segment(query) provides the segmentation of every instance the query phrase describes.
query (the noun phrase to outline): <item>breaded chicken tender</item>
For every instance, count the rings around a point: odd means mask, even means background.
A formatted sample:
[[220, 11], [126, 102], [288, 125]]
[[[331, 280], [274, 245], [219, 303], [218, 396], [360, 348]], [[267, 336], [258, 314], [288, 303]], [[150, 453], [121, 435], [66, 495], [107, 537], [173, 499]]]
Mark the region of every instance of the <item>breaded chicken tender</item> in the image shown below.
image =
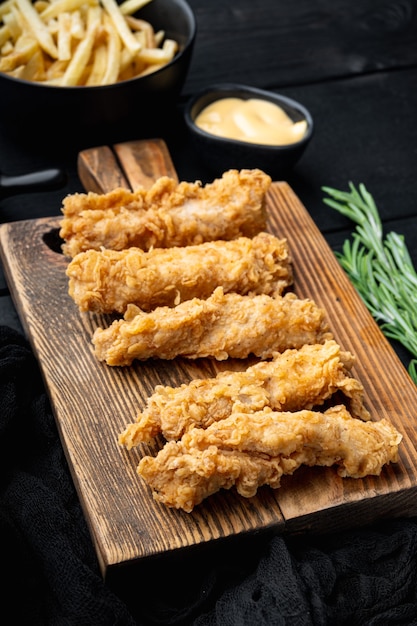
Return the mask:
[[212, 357], [220, 361], [229, 358], [246, 358], [251, 355], [266, 359], [289, 348], [301, 348], [303, 344], [321, 343], [332, 337], [323, 310], [310, 299], [298, 299], [294, 293], [273, 297], [267, 295], [245, 296], [233, 293], [225, 294], [220, 286], [208, 299], [193, 298], [172, 308], [160, 307], [147, 314], [134, 305], [129, 305], [123, 319], [114, 321], [108, 328], [96, 328], [92, 338], [97, 358], [112, 366], [130, 365], [135, 359], [142, 360], [153, 358], [172, 359], [178, 356], [193, 359], [204, 357]]
[[322, 412], [303, 410], [292, 413], [272, 411], [268, 408], [255, 413], [234, 413], [229, 417], [213, 424], [206, 429], [194, 428], [184, 434], [181, 440], [168, 442], [155, 457], [145, 456], [139, 463], [137, 472], [152, 489], [154, 499], [168, 506], [190, 512], [207, 497], [222, 489], [229, 489], [234, 486], [239, 494], [245, 497], [253, 497], [260, 486], [267, 485], [275, 489], [279, 487], [282, 475], [292, 475], [301, 465], [314, 466], [336, 466], [340, 477], [362, 478], [368, 475], [380, 475], [384, 465], [398, 461], [398, 448], [403, 436], [385, 418], [377, 422], [359, 420], [352, 417], [342, 404]]
[[251, 237], [266, 229], [266, 208], [265, 196], [272, 182], [270, 176], [257, 169], [247, 170], [229, 170], [220, 178], [204, 186], [199, 181], [178, 183], [173, 179], [161, 176], [149, 190], [141, 188], [133, 192], [120, 187], [106, 194], [80, 193], [69, 195], [64, 199], [62, 209], [64, 217], [61, 223], [60, 236], [64, 241], [62, 248], [63, 253], [70, 257], [87, 250], [105, 248], [119, 250], [134, 246], [146, 250], [156, 247], [162, 248], [191, 245], [218, 239], [229, 240], [242, 236]]
[[176, 388], [158, 385], [148, 400], [144, 411], [138, 414], [136, 422], [129, 424], [119, 437], [119, 443], [129, 449], [160, 434], [168, 440], [179, 440], [186, 431], [194, 427], [203, 428], [228, 417], [234, 412], [252, 413], [268, 407], [276, 411], [294, 411], [316, 407], [330, 400], [335, 394], [339, 404], [341, 395], [352, 416], [366, 420], [370, 419], [370, 415], [364, 404], [364, 386], [350, 374], [355, 358], [350, 352], [344, 352], [333, 339], [322, 344], [306, 345], [297, 350], [291, 349], [276, 355], [272, 361], [261, 361], [241, 372], [221, 372], [215, 378], [193, 380]]
[[222, 286], [225, 293], [232, 292], [244, 294], [281, 294], [293, 281], [292, 266], [287, 240], [278, 238], [264, 231], [253, 238], [243, 237], [230, 241], [219, 240], [190, 246], [165, 249], [157, 248], [147, 252], [135, 247], [120, 251], [110, 250], [90, 250], [76, 255], [68, 265], [66, 273], [69, 278], [69, 294], [82, 311], [92, 311], [102, 313], [124, 313], [129, 302], [147, 312], [159, 306], [172, 306], [195, 297], [208, 298], [218, 286]]

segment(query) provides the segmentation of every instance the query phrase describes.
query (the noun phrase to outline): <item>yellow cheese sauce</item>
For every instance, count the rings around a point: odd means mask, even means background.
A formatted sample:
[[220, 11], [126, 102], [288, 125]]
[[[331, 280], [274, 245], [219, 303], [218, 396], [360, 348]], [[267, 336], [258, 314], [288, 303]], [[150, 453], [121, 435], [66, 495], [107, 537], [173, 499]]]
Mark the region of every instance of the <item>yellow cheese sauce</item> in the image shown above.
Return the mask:
[[304, 120], [297, 122], [292, 121], [282, 108], [270, 101], [257, 98], [252, 98], [247, 100], [231, 97], [217, 100], [202, 110], [195, 120], [196, 126], [209, 133], [226, 138], [254, 143], [272, 145], [288, 145], [299, 141], [306, 133], [308, 123]]

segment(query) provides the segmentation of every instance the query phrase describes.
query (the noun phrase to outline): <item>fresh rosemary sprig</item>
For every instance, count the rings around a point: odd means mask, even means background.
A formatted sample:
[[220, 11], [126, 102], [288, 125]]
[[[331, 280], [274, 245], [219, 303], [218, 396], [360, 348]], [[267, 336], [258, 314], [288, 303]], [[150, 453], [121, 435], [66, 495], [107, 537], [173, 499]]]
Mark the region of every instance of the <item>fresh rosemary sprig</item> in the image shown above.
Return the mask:
[[410, 377], [417, 385], [417, 274], [414, 267], [403, 236], [391, 231], [384, 237], [382, 224], [377, 207], [372, 196], [361, 183], [357, 188], [349, 182], [349, 193], [327, 187], [321, 189], [330, 196], [323, 199], [324, 203], [351, 219], [357, 225], [351, 239], [347, 239], [343, 245], [343, 252], [335, 252], [340, 263], [374, 318], [380, 325], [381, 329], [387, 337], [396, 340], [409, 350], [412, 356], [408, 369]]

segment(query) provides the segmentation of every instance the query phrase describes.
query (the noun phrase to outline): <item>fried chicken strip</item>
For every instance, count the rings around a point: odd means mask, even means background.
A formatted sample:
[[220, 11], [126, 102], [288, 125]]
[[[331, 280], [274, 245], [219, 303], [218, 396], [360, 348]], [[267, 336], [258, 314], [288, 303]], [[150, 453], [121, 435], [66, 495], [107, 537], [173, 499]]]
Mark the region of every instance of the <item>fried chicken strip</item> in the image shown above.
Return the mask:
[[81, 311], [92, 311], [100, 313], [124, 312], [130, 302], [147, 312], [159, 306], [172, 306], [195, 297], [208, 298], [218, 286], [222, 286], [225, 293], [232, 292], [244, 294], [281, 294], [293, 281], [292, 266], [287, 240], [278, 238], [264, 231], [253, 238], [241, 237], [232, 241], [222, 241], [206, 242], [198, 245], [165, 249], [157, 248], [147, 252], [135, 247], [120, 251], [110, 250], [90, 250], [76, 255], [67, 267], [66, 273], [69, 278], [69, 293]]
[[272, 361], [261, 361], [241, 372], [221, 372], [214, 378], [193, 380], [176, 388], [158, 385], [134, 423], [128, 425], [119, 438], [119, 444], [129, 449], [162, 433], [166, 440], [179, 440], [186, 431], [196, 427], [205, 429], [213, 423], [229, 417], [233, 412], [253, 413], [267, 407], [277, 411], [297, 411], [322, 405], [336, 394], [340, 404], [339, 392], [350, 412], [355, 417], [366, 420], [370, 419], [370, 415], [364, 404], [364, 394], [363, 385], [349, 373], [355, 360], [351, 353], [343, 351], [334, 340], [328, 340], [324, 344], [304, 345], [299, 350], [291, 349], [276, 355]]
[[181, 440], [168, 442], [155, 457], [145, 456], [138, 465], [137, 472], [152, 489], [154, 499], [166, 505], [189, 512], [206, 498], [222, 489], [229, 489], [234, 485], [239, 494], [245, 497], [253, 497], [261, 485], [279, 488], [282, 475], [290, 475], [302, 465], [313, 466], [337, 466], [337, 473], [342, 477], [362, 478], [368, 475], [380, 475], [384, 465], [398, 461], [398, 448], [403, 436], [385, 418], [377, 422], [357, 420], [351, 416], [343, 405], [330, 408], [324, 413], [306, 410], [293, 413], [275, 412], [268, 409], [254, 413], [235, 413], [226, 419], [213, 424], [206, 429], [194, 428], [184, 434]]
[[120, 188], [105, 194], [90, 193], [86, 194], [78, 193], [69, 195], [64, 199], [62, 208], [63, 218], [59, 234], [64, 241], [61, 251], [70, 258], [85, 250], [106, 248], [120, 250], [133, 246], [146, 250], [156, 247], [169, 247], [191, 245], [219, 239], [230, 240], [242, 236], [252, 237], [266, 228], [265, 196], [271, 184], [271, 178], [260, 169], [246, 170], [228, 170], [223, 176], [204, 186], [198, 181], [177, 183], [174, 179], [162, 177], [148, 190], [141, 188], [133, 192]]
[[171, 308], [162, 306], [147, 314], [134, 305], [129, 305], [123, 319], [114, 321], [108, 328], [96, 328], [92, 338], [97, 358], [112, 366], [130, 365], [134, 359], [145, 360], [150, 358], [171, 359], [180, 356], [192, 359], [203, 357], [212, 357], [218, 360], [230, 358], [246, 358], [252, 354], [263, 359], [271, 358], [275, 352], [281, 352], [289, 348], [300, 348], [305, 344], [320, 343], [332, 337], [323, 310], [310, 299], [298, 299], [294, 293], [273, 297], [267, 295], [245, 296], [233, 293], [225, 294], [219, 286], [212, 295], [205, 300], [194, 298]]

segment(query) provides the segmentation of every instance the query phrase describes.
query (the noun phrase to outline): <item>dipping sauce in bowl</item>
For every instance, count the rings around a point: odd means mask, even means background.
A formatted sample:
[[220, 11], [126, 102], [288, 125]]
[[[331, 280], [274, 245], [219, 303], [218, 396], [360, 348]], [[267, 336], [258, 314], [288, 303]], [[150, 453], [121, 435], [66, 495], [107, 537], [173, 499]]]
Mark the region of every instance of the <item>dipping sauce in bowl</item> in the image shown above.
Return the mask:
[[307, 120], [293, 121], [282, 108], [273, 102], [257, 98], [250, 98], [246, 100], [241, 98], [230, 97], [220, 99], [210, 104], [199, 113], [195, 120], [195, 124], [204, 131], [221, 137], [260, 144], [277, 145], [285, 145], [295, 143], [301, 140], [307, 131]]
[[275, 180], [285, 179], [300, 159], [312, 138], [314, 126], [313, 119], [309, 111], [303, 104], [281, 94], [246, 85], [230, 83], [221, 83], [208, 86], [192, 97], [185, 106], [184, 118], [196, 156], [210, 170], [211, 176], [219, 176], [228, 169], [262, 169]]

